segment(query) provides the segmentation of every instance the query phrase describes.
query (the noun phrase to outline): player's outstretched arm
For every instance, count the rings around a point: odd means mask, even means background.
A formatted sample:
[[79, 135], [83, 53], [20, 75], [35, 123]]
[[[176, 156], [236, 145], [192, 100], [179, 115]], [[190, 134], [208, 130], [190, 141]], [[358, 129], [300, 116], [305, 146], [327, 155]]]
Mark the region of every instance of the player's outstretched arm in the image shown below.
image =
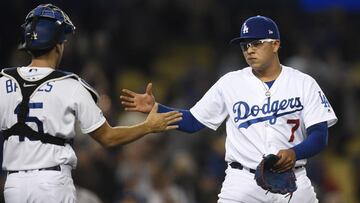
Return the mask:
[[155, 99], [152, 92], [152, 83], [149, 83], [146, 88], [146, 90], [144, 94], [139, 94], [127, 89], [122, 89], [123, 95], [120, 96], [121, 102], [121, 104], [125, 107], [125, 111], [136, 111], [145, 113], [149, 113], [153, 107], [155, 103]]
[[[145, 94], [139, 94], [127, 89], [122, 89], [123, 95], [120, 96], [122, 105], [124, 106], [126, 111], [136, 111], [145, 113], [149, 112], [155, 103], [155, 99], [152, 92], [152, 83], [148, 83]], [[178, 130], [189, 133], [194, 133], [206, 127], [201, 123], [191, 114], [189, 110], [181, 109], [175, 110], [181, 112], [183, 117], [182, 121], [175, 124], [179, 126]], [[164, 113], [174, 111], [175, 109], [159, 104], [158, 112]]]
[[182, 118], [182, 113], [175, 111], [168, 112], [164, 113], [157, 113], [158, 108], [158, 104], [155, 104], [149, 114], [146, 120], [139, 124], [131, 126], [122, 126], [112, 127], [106, 122], [100, 127], [96, 130], [90, 133], [89, 134], [97, 141], [105, 147], [111, 147], [115, 146], [129, 143], [138, 139], [149, 133], [154, 133], [166, 131], [179, 128], [177, 125], [172, 125], [172, 124], [181, 120]]

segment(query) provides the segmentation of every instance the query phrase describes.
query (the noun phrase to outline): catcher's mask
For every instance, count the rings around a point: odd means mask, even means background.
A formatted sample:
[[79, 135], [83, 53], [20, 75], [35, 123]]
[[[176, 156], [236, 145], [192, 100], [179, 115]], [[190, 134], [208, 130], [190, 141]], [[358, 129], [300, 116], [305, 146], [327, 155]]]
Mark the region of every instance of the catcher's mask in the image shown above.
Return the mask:
[[19, 50], [32, 51], [39, 51], [48, 50], [54, 47], [58, 43], [62, 43], [66, 40], [66, 35], [74, 33], [75, 27], [68, 16], [59, 8], [51, 4], [41, 4], [28, 13], [25, 19], [25, 23], [21, 26], [24, 28], [24, 37], [23, 42], [19, 46]]

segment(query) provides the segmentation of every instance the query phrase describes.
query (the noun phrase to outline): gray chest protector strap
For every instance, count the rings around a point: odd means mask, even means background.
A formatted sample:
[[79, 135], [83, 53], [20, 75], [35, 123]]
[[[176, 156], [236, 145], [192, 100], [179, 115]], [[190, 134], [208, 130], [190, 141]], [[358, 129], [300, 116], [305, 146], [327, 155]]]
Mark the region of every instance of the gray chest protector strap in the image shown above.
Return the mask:
[[47, 143], [56, 145], [63, 146], [67, 143], [72, 145], [74, 139], [66, 139], [54, 136], [47, 133], [38, 132], [29, 127], [26, 123], [26, 119], [29, 113], [29, 104], [30, 98], [34, 92], [38, 90], [41, 85], [50, 81], [58, 80], [68, 78], [72, 78], [80, 81], [89, 91], [96, 103], [98, 96], [96, 92], [89, 87], [86, 83], [84, 84], [77, 75], [61, 71], [55, 70], [45, 77], [39, 80], [35, 81], [28, 81], [23, 79], [19, 74], [16, 68], [8, 68], [2, 70], [2, 74], [11, 78], [17, 81], [19, 87], [23, 98], [21, 102], [18, 106], [18, 110], [17, 117], [18, 122], [8, 129], [3, 131], [4, 139], [8, 140], [7, 139], [11, 136], [15, 136], [26, 137], [30, 140], [36, 141], [40, 141], [43, 143]]

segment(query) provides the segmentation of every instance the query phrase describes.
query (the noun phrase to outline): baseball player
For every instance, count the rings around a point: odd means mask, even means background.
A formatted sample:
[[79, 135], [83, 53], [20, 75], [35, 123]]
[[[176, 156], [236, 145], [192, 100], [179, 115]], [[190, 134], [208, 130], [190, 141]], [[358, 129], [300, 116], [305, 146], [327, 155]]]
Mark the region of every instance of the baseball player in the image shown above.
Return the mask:
[[[311, 203], [318, 202], [313, 188], [305, 170], [306, 159], [317, 154], [327, 146], [328, 128], [337, 122], [337, 118], [330, 104], [322, 90], [313, 78], [293, 68], [282, 65], [279, 60], [278, 53], [280, 46], [280, 36], [278, 28], [275, 22], [269, 18], [262, 16], [254, 16], [246, 20], [241, 27], [240, 37], [233, 39], [231, 43], [239, 45], [249, 67], [228, 73], [221, 77], [190, 110], [180, 110], [183, 114], [183, 120], [178, 123], [180, 130], [186, 132], [195, 132], [205, 127], [215, 130], [225, 121], [227, 134], [225, 146], [226, 150], [225, 159], [228, 164], [225, 177], [219, 197], [218, 203], [230, 203], [241, 202], [245, 203], [270, 202], [287, 202], [289, 199], [280, 194], [267, 193], [255, 183], [254, 176], [256, 167], [260, 162], [264, 155], [275, 154], [280, 157], [275, 166], [275, 171], [280, 173], [290, 169], [295, 171], [298, 188], [292, 196], [291, 202], [298, 203]], [[149, 112], [155, 103], [152, 93], [152, 85], [148, 84], [145, 94], [139, 94], [126, 89], [121, 97], [122, 103], [127, 111], [134, 111]], [[160, 105], [158, 111], [163, 112], [171, 111], [172, 108]]]
[[0, 128], [5, 139], [3, 153], [3, 169], [8, 172], [4, 190], [5, 202], [10, 203], [51, 203], [55, 202], [68, 203], [76, 202], [75, 189], [70, 171], [76, 167], [77, 158], [72, 147], [72, 141], [75, 135], [75, 123], [77, 119], [82, 133], [88, 134], [106, 148], [131, 142], [149, 133], [166, 131], [177, 128], [177, 125], [170, 125], [181, 119], [181, 113], [175, 111], [167, 113], [158, 113], [156, 104], [144, 122], [133, 126], [111, 127], [96, 104], [98, 94], [75, 74], [58, 70], [58, 66], [61, 60], [64, 49], [64, 43], [67, 35], [74, 32], [75, 27], [67, 15], [59, 8], [51, 4], [44, 4], [34, 8], [26, 17], [24, 27], [24, 42], [19, 48], [30, 53], [33, 58], [28, 66], [2, 69], [0, 77]]

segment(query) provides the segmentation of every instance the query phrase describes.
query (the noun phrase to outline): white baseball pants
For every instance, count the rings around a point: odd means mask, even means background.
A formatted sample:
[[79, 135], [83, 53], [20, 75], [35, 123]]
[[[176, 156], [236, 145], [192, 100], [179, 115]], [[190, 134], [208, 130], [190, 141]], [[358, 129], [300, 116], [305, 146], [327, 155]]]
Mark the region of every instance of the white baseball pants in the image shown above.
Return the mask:
[[[234, 169], [229, 166], [226, 171], [226, 176], [224, 181], [222, 187], [219, 197], [218, 203], [288, 203], [290, 196], [283, 195], [279, 194], [275, 194], [268, 192], [266, 195], [266, 191], [256, 184], [256, 182], [254, 178], [254, 174], [245, 169], [241, 170], [237, 169]], [[292, 197], [289, 203], [318, 203], [314, 189], [309, 178], [307, 177], [305, 168], [295, 169], [295, 174], [297, 179], [296, 184], [297, 182], [298, 189], [294, 192]]]
[[76, 202], [76, 194], [75, 189], [71, 175], [71, 167], [67, 166], [61, 166], [61, 171], [47, 170], [42, 171], [36, 170], [26, 171], [28, 172], [21, 171], [14, 173], [8, 174], [5, 184], [4, 189], [4, 195], [6, 203], [72, 203]]

